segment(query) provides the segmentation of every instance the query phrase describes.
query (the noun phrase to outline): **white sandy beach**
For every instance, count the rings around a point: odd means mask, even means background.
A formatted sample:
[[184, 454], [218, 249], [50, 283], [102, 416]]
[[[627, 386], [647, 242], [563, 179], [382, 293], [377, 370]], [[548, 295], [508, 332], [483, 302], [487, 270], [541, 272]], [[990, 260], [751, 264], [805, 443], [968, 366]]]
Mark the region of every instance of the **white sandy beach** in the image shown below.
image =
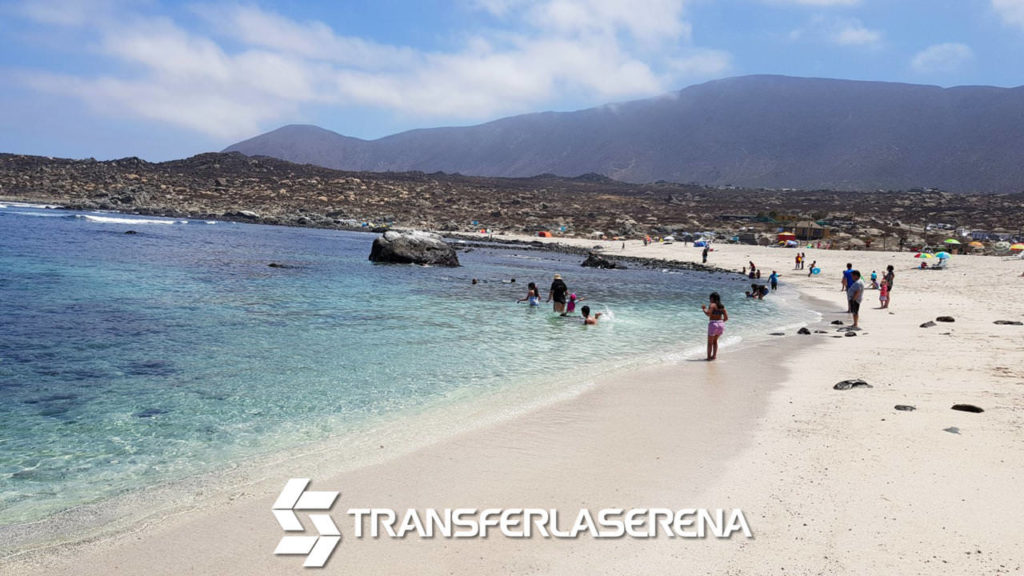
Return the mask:
[[[767, 275], [773, 268], [782, 275], [781, 291], [797, 291], [824, 314], [823, 334], [797, 335], [792, 331], [763, 343], [722, 350], [718, 362], [689, 361], [613, 375], [578, 396], [385, 458], [357, 469], [318, 475], [331, 468], [320, 453], [288, 461], [236, 492], [211, 494], [202, 505], [100, 540], [20, 555], [0, 562], [4, 574], [303, 574], [300, 557], [271, 554], [282, 534], [270, 508], [288, 477], [312, 477], [314, 489], [342, 491], [334, 512], [344, 536], [324, 574], [1011, 574], [1024, 572], [1023, 530], [1024, 501], [1016, 492], [1024, 478], [1024, 326], [994, 325], [995, 320], [1024, 320], [1024, 260], [955, 255], [946, 271], [918, 271], [911, 253], [805, 250], [824, 272], [816, 277], [793, 269], [794, 250], [722, 244], [711, 253], [709, 264], [738, 270], [752, 259]], [[489, 538], [485, 540], [356, 539], [342, 511], [356, 507], [419, 508], [472, 507], [533, 507], [575, 511], [582, 507], [741, 508], [755, 538], [563, 540]], [[866, 292], [858, 337], [841, 337], [828, 322], [847, 319], [839, 274], [847, 261], [867, 275], [892, 263], [897, 271], [890, 310], [877, 310], [877, 291]], [[608, 241], [606, 253], [698, 261], [701, 250], [684, 244], [644, 246]], [[874, 388], [835, 391], [833, 384], [860, 377]], [[919, 325], [944, 314], [956, 321], [921, 329]], [[958, 402], [984, 408], [980, 414], [950, 410]], [[594, 240], [554, 240], [591, 247]], [[914, 405], [912, 413], [894, 410], [896, 404]]]

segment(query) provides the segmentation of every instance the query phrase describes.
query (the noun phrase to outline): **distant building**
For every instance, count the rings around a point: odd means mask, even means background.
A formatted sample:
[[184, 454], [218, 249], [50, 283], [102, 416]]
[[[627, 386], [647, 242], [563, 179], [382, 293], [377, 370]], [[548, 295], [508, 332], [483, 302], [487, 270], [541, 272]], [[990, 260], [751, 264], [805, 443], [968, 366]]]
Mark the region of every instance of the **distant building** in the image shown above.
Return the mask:
[[813, 221], [802, 221], [793, 226], [793, 232], [798, 240], [819, 240], [828, 238], [828, 228]]

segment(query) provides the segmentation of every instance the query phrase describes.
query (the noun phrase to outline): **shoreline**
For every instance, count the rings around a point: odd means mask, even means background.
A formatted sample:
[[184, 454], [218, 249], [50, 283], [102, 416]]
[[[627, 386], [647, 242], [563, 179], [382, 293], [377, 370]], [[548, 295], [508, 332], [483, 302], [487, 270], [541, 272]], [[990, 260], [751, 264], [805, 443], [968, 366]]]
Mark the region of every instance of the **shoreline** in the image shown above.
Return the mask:
[[[697, 379], [682, 382], [665, 366], [657, 378], [635, 372], [556, 403], [329, 478], [314, 477], [314, 488], [342, 490], [343, 508], [360, 505], [406, 507], [546, 505], [570, 511], [582, 505], [737, 507], [745, 511], [756, 539], [680, 543], [660, 540], [647, 542], [371, 541], [349, 539], [327, 568], [338, 573], [377, 573], [387, 561], [386, 573], [510, 572], [603, 573], [674, 570], [758, 574], [785, 569], [787, 573], [1011, 573], [1022, 570], [1014, 531], [992, 525], [990, 510], [1024, 514], [1024, 505], [1011, 496], [1024, 475], [1023, 399], [1024, 365], [1016, 345], [1024, 333], [1020, 327], [992, 325], [993, 319], [1024, 320], [1024, 304], [1000, 300], [999, 315], [978, 314], [977, 296], [999, 288], [1014, 291], [1019, 263], [981, 256], [957, 256], [947, 271], [909, 271], [909, 253], [809, 250], [826, 272], [810, 279], [789, 269], [794, 250], [722, 244], [711, 256], [725, 265], [768, 261], [783, 272], [783, 289], [795, 288], [808, 305], [823, 307], [822, 330], [834, 319], [845, 321], [835, 275], [846, 259], [898, 264], [893, 306], [884, 314], [867, 300], [860, 337], [789, 335], [754, 344], [744, 353], [728, 347], [719, 363], [680, 362], [678, 368]], [[18, 569], [73, 573], [180, 573], [190, 567], [208, 573], [271, 573], [299, 569], [297, 558], [270, 555], [281, 531], [268, 512], [281, 483], [269, 480], [258, 490], [109, 539], [68, 549], [54, 558], [18, 561]], [[684, 245], [640, 247], [628, 245], [627, 251], [681, 259], [699, 258], [699, 251]], [[834, 392], [832, 383], [859, 376], [875, 388]], [[917, 325], [944, 313], [956, 316], [956, 323], [925, 329]], [[983, 414], [957, 413], [948, 408], [954, 401], [983, 405]], [[730, 420], [703, 437], [717, 422], [707, 405], [733, 411]], [[226, 535], [223, 525], [241, 520], [244, 534]], [[893, 404], [916, 404], [915, 412], [894, 412]], [[622, 411], [653, 411], [657, 416], [647, 420]], [[149, 565], [154, 553], [166, 559], [164, 567]]]
[[[246, 494], [246, 488], [255, 482], [252, 478], [265, 476], [264, 472], [294, 459], [291, 453], [296, 450], [305, 455], [298, 457], [308, 461], [318, 454], [325, 459], [332, 443], [362, 441], [365, 446], [348, 454], [356, 463], [321, 466], [317, 468], [334, 471], [366, 466], [378, 461], [395, 458], [429, 444], [446, 440], [451, 432], [430, 433], [435, 419], [429, 415], [453, 410], [453, 403], [445, 401], [439, 405], [431, 405], [389, 416], [365, 429], [332, 435], [329, 439], [299, 445], [294, 449], [261, 453], [252, 457], [256, 463], [232, 464], [214, 471], [131, 490], [100, 501], [76, 505], [37, 520], [0, 527], [0, 537], [5, 542], [0, 554], [5, 559], [34, 556], [62, 546], [74, 547], [121, 536], [168, 517], [191, 513], [222, 497], [234, 498]], [[663, 349], [652, 348], [629, 359], [612, 359], [585, 381], [555, 387], [533, 386], [535, 393], [491, 392], [484, 397], [454, 401], [459, 420], [469, 422], [468, 429], [480, 429], [586, 392], [592, 379], [608, 380], [609, 375], [621, 374], [645, 364], [663, 365], [669, 362]], [[384, 430], [403, 423], [405, 419], [422, 421], [415, 438], [388, 442], [388, 450], [381, 454], [376, 453], [375, 431]], [[684, 356], [702, 343], [703, 335], [695, 334], [681, 342], [672, 356]], [[547, 245], [540, 249], [567, 254], [577, 253], [560, 245]], [[498, 405], [511, 399], [515, 407], [510, 413]], [[516, 249], [537, 250], [537, 246], [523, 242]], [[746, 340], [737, 346], [725, 346], [728, 351], [751, 345]]]

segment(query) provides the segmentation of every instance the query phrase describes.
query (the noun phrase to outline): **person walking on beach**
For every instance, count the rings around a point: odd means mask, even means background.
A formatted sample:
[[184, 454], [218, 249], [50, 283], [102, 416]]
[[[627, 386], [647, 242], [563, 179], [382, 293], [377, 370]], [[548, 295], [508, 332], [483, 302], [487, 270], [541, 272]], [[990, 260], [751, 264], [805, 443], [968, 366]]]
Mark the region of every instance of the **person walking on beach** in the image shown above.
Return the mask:
[[795, 257], [795, 263], [794, 270], [800, 269], [801, 260], [801, 256], [798, 252]]
[[864, 283], [861, 279], [860, 271], [852, 270], [851, 275], [852, 280], [846, 292], [849, 308], [853, 315], [853, 323], [851, 327], [853, 329], [859, 328], [859, 314], [860, 304], [863, 296], [864, 288]]
[[724, 323], [729, 320], [727, 312], [721, 301], [720, 295], [716, 292], [712, 292], [709, 297], [709, 305], [702, 305], [702, 310], [709, 319], [707, 345], [707, 360], [712, 361], [716, 359], [718, 350], [718, 341], [720, 337], [724, 332]]
[[805, 253], [801, 252], [800, 254], [800, 258], [799, 262], [800, 266], [800, 269], [803, 270], [805, 266], [806, 257]]
[[517, 303], [525, 301], [528, 302], [529, 306], [534, 307], [539, 306], [540, 303], [539, 298], [539, 291], [534, 282], [530, 282], [528, 285], [528, 291], [527, 296], [523, 298], [516, 301]]
[[583, 319], [583, 325], [596, 325], [598, 321], [598, 318], [603, 314], [599, 312], [592, 317], [590, 315], [590, 307], [585, 305], [581, 308], [581, 312]]
[[814, 272], [813, 272], [816, 266], [816, 260], [814, 261], [812, 261], [812, 263], [810, 267], [810, 270], [808, 274], [808, 277], [812, 276]]
[[702, 264], [706, 264], [708, 256], [709, 251], [709, 247], [706, 243], [705, 245], [702, 252]]
[[[842, 284], [841, 291], [848, 291], [850, 286], [853, 282], [852, 275], [852, 264], [847, 262], [846, 268], [843, 272], [842, 280]], [[853, 311], [848, 307], [847, 314]]]
[[560, 274], [555, 274], [553, 281], [550, 287], [547, 302], [554, 300], [553, 311], [560, 314], [566, 311], [565, 310], [567, 300], [568, 288]]
[[773, 270], [771, 275], [769, 277], [771, 291], [777, 291], [778, 281], [779, 276], [778, 276], [777, 272]]
[[884, 309], [887, 308], [888, 302], [888, 285], [883, 281], [880, 285], [879, 302], [880, 300], [880, 309]]

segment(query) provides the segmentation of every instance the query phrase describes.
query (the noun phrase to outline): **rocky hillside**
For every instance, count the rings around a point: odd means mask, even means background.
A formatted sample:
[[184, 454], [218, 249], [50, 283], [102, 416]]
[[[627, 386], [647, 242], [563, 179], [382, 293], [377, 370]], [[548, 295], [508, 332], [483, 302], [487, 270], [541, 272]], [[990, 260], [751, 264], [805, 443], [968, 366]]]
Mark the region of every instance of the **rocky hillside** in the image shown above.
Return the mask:
[[[447, 231], [489, 230], [534, 233], [545, 229], [564, 234], [623, 236], [716, 230], [729, 236], [746, 228], [768, 233], [802, 219], [830, 220], [838, 237], [849, 243], [872, 242], [893, 244], [896, 237], [924, 240], [924, 225], [938, 222], [983, 229], [1017, 231], [1024, 203], [1024, 195], [962, 195], [931, 191], [850, 193], [829, 191], [788, 191], [721, 189], [663, 183], [646, 185], [625, 184], [592, 174], [570, 179], [548, 176], [520, 179], [470, 177], [444, 174], [342, 172], [310, 165], [300, 165], [269, 158], [252, 158], [236, 153], [213, 153], [165, 163], [150, 163], [134, 158], [103, 162], [0, 154], [0, 199], [51, 202], [82, 209], [97, 209], [191, 218], [216, 218], [277, 224], [345, 228], [386, 225]], [[944, 237], [950, 232], [934, 232]]]
[[719, 186], [852, 190], [934, 188], [962, 192], [1018, 192], [1024, 189], [1024, 88], [966, 87], [942, 88], [933, 86], [773, 76], [747, 76], [710, 82], [654, 99], [634, 101], [573, 112], [528, 114], [468, 127], [413, 130], [372, 141], [350, 138], [313, 126], [287, 126], [234, 145], [225, 150], [347, 170], [446, 172], [486, 176], [525, 177], [546, 173], [567, 176], [594, 172], [627, 182], [674, 181]]

